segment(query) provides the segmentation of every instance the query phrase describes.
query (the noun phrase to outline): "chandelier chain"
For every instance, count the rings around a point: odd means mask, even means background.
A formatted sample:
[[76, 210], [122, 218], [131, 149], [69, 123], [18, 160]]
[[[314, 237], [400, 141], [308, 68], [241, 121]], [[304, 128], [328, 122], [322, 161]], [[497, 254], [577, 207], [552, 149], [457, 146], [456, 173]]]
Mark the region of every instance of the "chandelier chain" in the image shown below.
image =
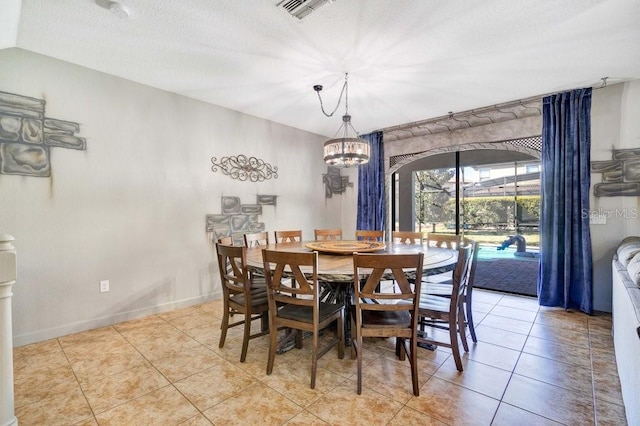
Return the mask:
[[323, 88], [322, 85], [314, 85], [313, 88], [318, 94], [322, 111], [325, 116], [330, 117], [335, 113], [340, 106], [343, 96], [345, 97], [345, 114], [343, 115], [341, 125], [333, 138], [324, 143], [323, 152], [323, 159], [329, 166], [338, 167], [356, 167], [368, 163], [370, 158], [371, 149], [368, 141], [360, 137], [351, 124], [351, 117], [348, 111], [348, 73], [345, 73], [345, 80], [337, 103], [335, 108], [330, 114], [325, 111], [320, 92]]
[[324, 115], [328, 117], [332, 117], [339, 107], [343, 96], [346, 94], [345, 100], [346, 106], [347, 115], [348, 113], [348, 88], [347, 83], [348, 77], [348, 73], [345, 73], [345, 81], [342, 87], [339, 98], [336, 105], [334, 109], [331, 113], [327, 113], [324, 108], [323, 102], [319, 90], [316, 91], [320, 102], [321, 109]]

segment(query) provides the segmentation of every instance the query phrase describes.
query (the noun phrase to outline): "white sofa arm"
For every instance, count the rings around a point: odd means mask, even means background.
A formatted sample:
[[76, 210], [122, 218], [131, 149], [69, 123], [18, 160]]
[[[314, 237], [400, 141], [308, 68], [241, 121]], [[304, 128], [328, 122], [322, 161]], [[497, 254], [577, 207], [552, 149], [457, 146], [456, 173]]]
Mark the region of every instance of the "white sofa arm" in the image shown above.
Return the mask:
[[640, 288], [630, 279], [625, 267], [614, 257], [612, 264], [612, 288], [613, 334], [616, 360], [628, 425], [640, 424], [640, 379]]

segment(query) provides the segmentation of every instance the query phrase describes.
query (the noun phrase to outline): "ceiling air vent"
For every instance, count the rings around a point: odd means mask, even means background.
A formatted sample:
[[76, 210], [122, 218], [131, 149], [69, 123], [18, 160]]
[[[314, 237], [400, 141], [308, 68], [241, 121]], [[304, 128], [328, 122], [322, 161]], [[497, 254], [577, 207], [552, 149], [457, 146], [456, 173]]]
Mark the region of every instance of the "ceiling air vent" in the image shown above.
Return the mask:
[[301, 19], [310, 14], [325, 4], [329, 2], [333, 2], [335, 0], [280, 0], [276, 5], [277, 7], [281, 7], [287, 11], [291, 15], [299, 19]]

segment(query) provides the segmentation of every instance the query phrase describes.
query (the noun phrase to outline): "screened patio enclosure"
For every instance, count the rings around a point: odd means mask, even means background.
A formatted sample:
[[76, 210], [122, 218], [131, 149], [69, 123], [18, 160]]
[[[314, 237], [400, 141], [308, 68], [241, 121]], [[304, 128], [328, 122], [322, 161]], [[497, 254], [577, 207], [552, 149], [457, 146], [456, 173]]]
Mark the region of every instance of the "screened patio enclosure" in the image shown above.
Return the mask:
[[480, 243], [499, 244], [508, 236], [523, 235], [528, 239], [530, 245], [537, 246], [540, 196], [540, 164], [538, 159], [522, 152], [497, 150], [469, 150], [460, 152], [450, 152], [425, 157], [404, 165], [393, 175], [392, 184], [394, 188], [392, 199], [392, 225], [394, 229], [428, 232], [442, 232], [475, 235]]

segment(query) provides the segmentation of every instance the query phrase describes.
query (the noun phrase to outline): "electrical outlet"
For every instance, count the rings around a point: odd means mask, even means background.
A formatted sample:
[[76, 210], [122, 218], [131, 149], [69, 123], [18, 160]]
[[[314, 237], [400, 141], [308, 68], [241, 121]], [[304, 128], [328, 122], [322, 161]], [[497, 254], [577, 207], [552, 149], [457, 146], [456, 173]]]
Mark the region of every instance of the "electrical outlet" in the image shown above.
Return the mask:
[[109, 280], [103, 280], [101, 281], [100, 282], [100, 292], [106, 292], [110, 291], [109, 282]]

